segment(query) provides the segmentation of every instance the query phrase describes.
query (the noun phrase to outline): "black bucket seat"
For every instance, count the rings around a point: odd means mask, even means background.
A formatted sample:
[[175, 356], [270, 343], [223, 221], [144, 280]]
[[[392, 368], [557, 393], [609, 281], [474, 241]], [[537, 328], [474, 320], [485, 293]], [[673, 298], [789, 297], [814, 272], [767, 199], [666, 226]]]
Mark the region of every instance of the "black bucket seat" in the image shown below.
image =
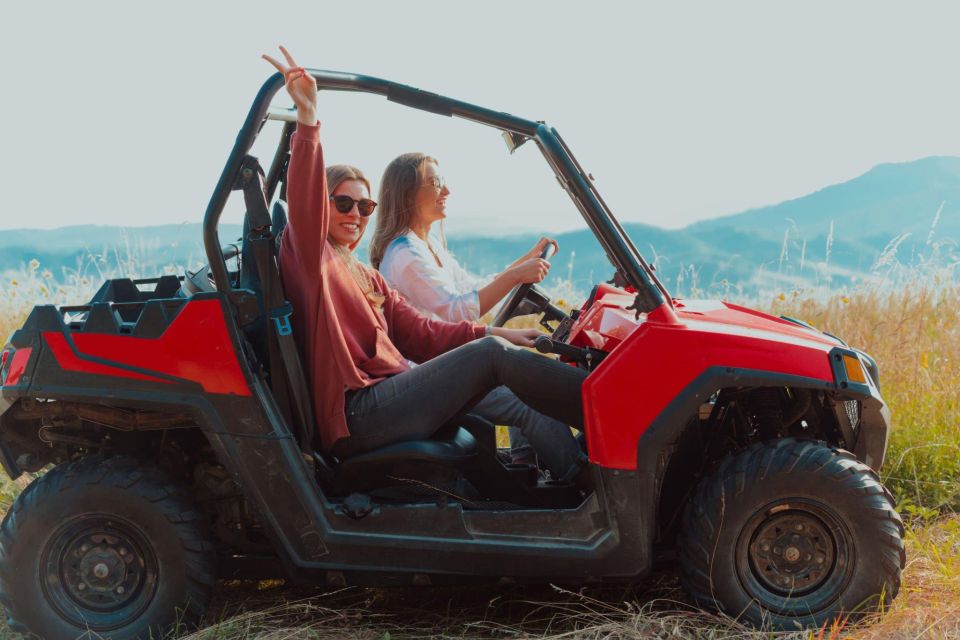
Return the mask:
[[[476, 440], [471, 433], [454, 423], [444, 428], [433, 439], [398, 443], [340, 461], [316, 451], [313, 407], [309, 394], [295, 393], [295, 386], [308, 389], [297, 349], [280, 349], [278, 343], [285, 340], [292, 345], [292, 335], [289, 331], [289, 302], [286, 311], [286, 325], [278, 319], [278, 300], [285, 300], [279, 272], [279, 239], [286, 225], [286, 204], [278, 200], [269, 219], [256, 159], [248, 156], [246, 166], [257, 169], [248, 173], [248, 184], [241, 180], [238, 187], [243, 189], [248, 211], [244, 218], [239, 280], [240, 288], [253, 291], [261, 310], [258, 319], [245, 326], [244, 331], [257, 358], [267, 373], [274, 396], [293, 433], [299, 434], [301, 449], [313, 452], [319, 481], [335, 493], [367, 490], [390, 479], [431, 480], [458, 472], [478, 451]], [[308, 425], [298, 425], [297, 415], [306, 416]], [[264, 279], [272, 290], [269, 295], [265, 292]]]

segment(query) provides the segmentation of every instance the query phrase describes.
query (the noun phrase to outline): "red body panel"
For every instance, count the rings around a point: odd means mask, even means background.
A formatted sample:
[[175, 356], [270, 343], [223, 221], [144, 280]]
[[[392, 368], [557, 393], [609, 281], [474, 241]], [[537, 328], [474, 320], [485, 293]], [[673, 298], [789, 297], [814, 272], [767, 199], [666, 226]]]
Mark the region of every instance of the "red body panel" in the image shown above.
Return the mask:
[[[839, 342], [814, 331], [771, 316], [718, 301], [676, 301], [674, 309], [678, 322], [660, 322], [623, 308], [633, 302], [632, 295], [610, 288], [581, 315], [571, 332], [570, 343], [612, 351], [611, 355], [588, 377], [583, 387], [585, 420], [591, 461], [606, 467], [631, 470], [636, 468], [638, 442], [644, 432], [669, 403], [706, 369], [717, 366], [766, 371], [834, 382], [829, 353]], [[656, 319], [673, 315], [653, 313]]]
[[15, 351], [5, 380], [0, 382], [5, 386], [12, 386], [17, 384], [24, 373], [32, 351], [32, 348], [20, 348]]
[[[63, 333], [50, 331], [42, 334], [52, 354], [61, 368], [67, 371], [71, 371], [163, 383], [170, 384], [172, 381], [112, 366], [89, 361], [82, 358], [75, 352]], [[96, 349], [92, 350], [80, 348], [80, 354], [102, 357], [97, 351], [103, 351]], [[124, 340], [137, 340], [126, 336]], [[125, 345], [130, 346], [129, 341]], [[110, 359], [116, 361], [116, 357]]]
[[[207, 393], [252, 395], [240, 367], [222, 315], [221, 304], [215, 300], [189, 301], [161, 336], [153, 340], [125, 335], [77, 332], [70, 335], [79, 353], [75, 353], [63, 335], [58, 332], [45, 332], [43, 336], [61, 367], [65, 370], [156, 382], [171, 382], [165, 379], [117, 367], [130, 366], [199, 383]], [[110, 362], [102, 364], [82, 359], [80, 355], [97, 357]]]

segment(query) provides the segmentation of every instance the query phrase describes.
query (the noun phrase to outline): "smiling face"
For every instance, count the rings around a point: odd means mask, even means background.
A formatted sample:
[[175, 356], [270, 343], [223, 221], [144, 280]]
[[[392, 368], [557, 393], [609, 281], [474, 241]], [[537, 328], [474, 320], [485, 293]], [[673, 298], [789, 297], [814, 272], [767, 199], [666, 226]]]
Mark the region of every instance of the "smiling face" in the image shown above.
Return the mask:
[[[328, 230], [328, 237], [336, 244], [351, 247], [359, 241], [369, 220], [369, 217], [361, 217], [356, 202], [348, 213], [344, 214], [339, 212], [331, 203], [331, 209]], [[355, 179], [348, 179], [340, 183], [334, 190], [331, 195], [346, 195], [356, 200], [366, 199], [370, 198], [369, 190], [362, 181]]]
[[416, 194], [416, 222], [422, 225], [428, 225], [446, 217], [446, 200], [450, 192], [446, 185], [438, 189], [436, 183], [441, 178], [436, 162], [427, 159], [421, 168], [421, 176], [420, 185]]

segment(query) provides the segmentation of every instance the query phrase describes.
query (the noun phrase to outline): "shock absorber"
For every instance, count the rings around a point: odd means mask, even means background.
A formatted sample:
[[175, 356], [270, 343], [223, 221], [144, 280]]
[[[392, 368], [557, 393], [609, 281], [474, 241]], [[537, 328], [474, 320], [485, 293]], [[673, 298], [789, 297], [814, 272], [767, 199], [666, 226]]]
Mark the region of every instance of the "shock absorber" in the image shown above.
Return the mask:
[[783, 412], [783, 405], [781, 399], [781, 393], [779, 388], [759, 388], [750, 392], [748, 399], [748, 414], [753, 430], [758, 433], [764, 438], [776, 437], [782, 428], [784, 419]]

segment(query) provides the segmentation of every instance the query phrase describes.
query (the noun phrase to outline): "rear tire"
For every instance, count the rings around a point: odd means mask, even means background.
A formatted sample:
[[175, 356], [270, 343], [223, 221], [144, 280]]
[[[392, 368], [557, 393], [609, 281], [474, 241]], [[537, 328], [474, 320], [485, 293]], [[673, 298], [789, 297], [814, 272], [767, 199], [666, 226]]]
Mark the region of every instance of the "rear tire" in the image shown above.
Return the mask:
[[904, 527], [890, 496], [871, 469], [846, 452], [819, 442], [784, 439], [755, 445], [726, 459], [711, 476], [702, 481], [685, 511], [683, 528], [678, 541], [682, 581], [699, 606], [719, 609], [754, 626], [788, 630], [819, 626], [842, 615], [855, 619], [889, 604], [898, 592], [905, 560]]
[[119, 639], [159, 637], [175, 628], [193, 626], [204, 613], [215, 579], [215, 552], [201, 513], [191, 503], [185, 491], [156, 468], [127, 457], [92, 456], [56, 467], [25, 488], [0, 524], [0, 601], [6, 610], [11, 630], [44, 638], [72, 638], [92, 631], [98, 637]]

